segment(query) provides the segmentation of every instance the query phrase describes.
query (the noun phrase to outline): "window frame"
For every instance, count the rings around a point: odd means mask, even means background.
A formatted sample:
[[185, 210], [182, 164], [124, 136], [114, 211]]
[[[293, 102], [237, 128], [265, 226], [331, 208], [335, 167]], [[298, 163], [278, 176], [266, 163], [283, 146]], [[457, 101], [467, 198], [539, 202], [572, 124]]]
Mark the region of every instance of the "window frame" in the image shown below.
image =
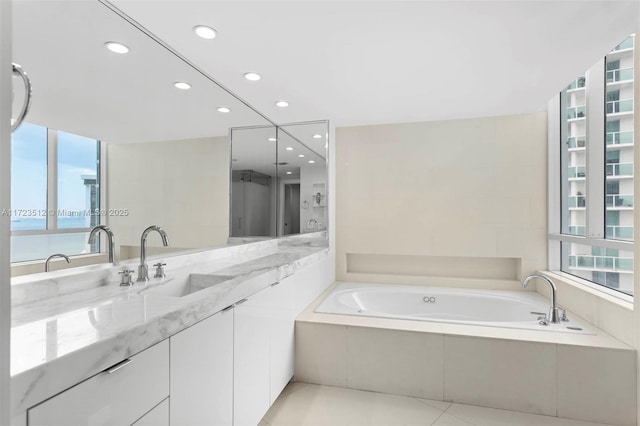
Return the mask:
[[[48, 212], [58, 212], [58, 130], [42, 126], [46, 128], [47, 134], [47, 139], [46, 143], [47, 151], [47, 197], [46, 208]], [[58, 214], [46, 216], [46, 228], [39, 230], [28, 230], [10, 231], [10, 237], [30, 236], [41, 235], [57, 235], [90, 232], [93, 227], [71, 228], [58, 228]], [[106, 160], [107, 156], [106, 149], [106, 145], [103, 141], [96, 139], [98, 143], [98, 157], [97, 161], [99, 178], [98, 184], [99, 190], [99, 208], [102, 210], [106, 209], [107, 204], [106, 187]], [[93, 256], [103, 254], [106, 250], [106, 240], [99, 238], [98, 252], [71, 255], [68, 257], [85, 256]], [[45, 259], [29, 259], [31, 260], [10, 261], [11, 265], [15, 265], [33, 262], [41, 262]], [[99, 215], [98, 225], [106, 225], [106, 215]]]
[[586, 207], [586, 236], [581, 236], [562, 233], [562, 221], [569, 219], [563, 217], [568, 201], [561, 196], [566, 192], [568, 183], [562, 176], [563, 153], [562, 140], [563, 134], [561, 116], [563, 97], [561, 92], [548, 102], [548, 255], [548, 266], [550, 271], [569, 277], [579, 285], [584, 285], [626, 301], [633, 302], [633, 297], [621, 292], [562, 271], [562, 243], [571, 243], [595, 247], [628, 251], [634, 252], [634, 241], [606, 239], [606, 178], [605, 174], [606, 150], [606, 62], [603, 58], [585, 73], [586, 81], [585, 87], [587, 124], [586, 129], [586, 167], [588, 171], [585, 178], [587, 202]]

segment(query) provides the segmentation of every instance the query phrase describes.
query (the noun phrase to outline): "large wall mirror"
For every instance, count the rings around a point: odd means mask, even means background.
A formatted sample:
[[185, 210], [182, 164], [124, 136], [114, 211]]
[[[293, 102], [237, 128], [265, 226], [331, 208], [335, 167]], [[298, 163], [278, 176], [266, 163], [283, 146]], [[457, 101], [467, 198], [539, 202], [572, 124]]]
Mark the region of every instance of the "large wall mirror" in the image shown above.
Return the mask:
[[[272, 179], [270, 192], [246, 193], [241, 235], [275, 236], [284, 234], [278, 230], [278, 185], [288, 181], [277, 174], [285, 171], [275, 165], [283, 156], [278, 138], [290, 137], [289, 145], [307, 144], [296, 126], [276, 128], [269, 120], [218, 85], [107, 4], [96, 1], [15, 1], [13, 5], [13, 61], [27, 72], [33, 84], [32, 105], [23, 125], [12, 134], [12, 200], [11, 223], [12, 275], [43, 271], [41, 262], [30, 266], [28, 261], [41, 260], [56, 252], [72, 256], [70, 267], [107, 261], [100, 243], [87, 244], [90, 227], [105, 223], [115, 232], [119, 260], [138, 257], [141, 232], [151, 224], [163, 227], [169, 235], [170, 247], [162, 248], [159, 238], [149, 237], [150, 254], [224, 245], [235, 232], [232, 227], [230, 189], [237, 180], [256, 182]], [[327, 195], [315, 184], [327, 181], [316, 177], [307, 191], [304, 167], [296, 167], [295, 175], [285, 175], [291, 182], [298, 178], [300, 203], [310, 206], [287, 233], [305, 232], [312, 216], [318, 214], [316, 229], [326, 227], [326, 213], [313, 206], [312, 191]], [[252, 211], [250, 205], [263, 202], [256, 197], [268, 198], [273, 212]], [[261, 165], [242, 153], [232, 160], [230, 136], [235, 138], [235, 147], [260, 159]], [[16, 104], [21, 97], [20, 82], [14, 81]], [[317, 165], [327, 157], [316, 153]], [[326, 143], [326, 122], [320, 132]], [[126, 48], [108, 43], [118, 42]]]
[[232, 237], [281, 236], [322, 231], [326, 230], [328, 213], [327, 206], [327, 153], [328, 121], [318, 121], [274, 126], [231, 128], [232, 155], [232, 172], [230, 228]]

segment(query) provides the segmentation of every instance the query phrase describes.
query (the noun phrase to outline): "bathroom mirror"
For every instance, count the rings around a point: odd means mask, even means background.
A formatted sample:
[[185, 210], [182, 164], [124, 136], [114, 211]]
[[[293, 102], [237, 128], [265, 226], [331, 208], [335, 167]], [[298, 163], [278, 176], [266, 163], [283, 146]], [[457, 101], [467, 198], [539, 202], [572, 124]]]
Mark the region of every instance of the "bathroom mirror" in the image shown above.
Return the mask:
[[234, 128], [231, 132], [232, 148], [232, 166], [231, 219], [230, 232], [232, 237], [282, 236], [326, 230], [328, 213], [327, 200], [327, 151], [328, 121], [317, 121], [283, 125], [275, 127]]
[[[169, 235], [170, 246], [162, 250], [159, 238], [149, 237], [149, 252], [190, 250], [226, 244], [229, 234], [230, 128], [260, 126], [275, 137], [275, 130], [267, 119], [230, 94], [210, 79], [106, 5], [96, 1], [13, 1], [13, 61], [26, 71], [33, 83], [32, 106], [23, 126], [12, 135], [12, 262], [43, 259], [54, 253], [73, 255], [88, 254], [99, 249], [86, 244], [89, 227], [99, 223], [107, 224], [114, 231], [120, 259], [138, 257], [141, 231], [153, 224], [163, 227]], [[73, 257], [70, 266], [106, 262], [99, 256]], [[257, 152], [264, 134], [247, 135], [248, 150]], [[275, 145], [264, 137], [265, 159], [270, 145], [275, 158]], [[277, 235], [270, 229], [265, 235]]]

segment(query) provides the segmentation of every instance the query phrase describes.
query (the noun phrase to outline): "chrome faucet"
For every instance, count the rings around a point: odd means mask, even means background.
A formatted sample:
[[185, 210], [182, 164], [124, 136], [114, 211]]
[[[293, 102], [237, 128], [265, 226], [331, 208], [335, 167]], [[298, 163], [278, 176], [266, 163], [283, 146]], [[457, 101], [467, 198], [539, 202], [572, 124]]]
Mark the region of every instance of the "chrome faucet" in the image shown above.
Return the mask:
[[57, 257], [61, 257], [65, 259], [67, 263], [70, 263], [70, 261], [69, 257], [65, 255], [60, 253], [55, 253], [57, 254], [53, 254], [48, 257], [45, 262], [45, 272], [49, 272], [49, 268], [50, 268], [49, 264], [52, 259]]
[[157, 231], [160, 235], [162, 239], [163, 246], [169, 246], [168, 237], [165, 231], [161, 228], [157, 226], [153, 225], [145, 229], [142, 234], [141, 239], [140, 264], [138, 268], [138, 275], [136, 281], [139, 282], [145, 282], [149, 280], [148, 273], [148, 266], [146, 263], [146, 253], [147, 237], [149, 233], [153, 231]]
[[537, 278], [542, 280], [547, 283], [550, 287], [551, 291], [551, 306], [547, 321], [551, 323], [559, 323], [564, 315], [560, 316], [560, 308], [558, 308], [556, 295], [557, 289], [554, 283], [550, 279], [545, 276], [538, 274], [533, 274], [526, 277], [522, 283], [523, 287], [527, 288], [530, 281]]
[[89, 235], [88, 244], [94, 244], [96, 236], [100, 231], [104, 231], [108, 237], [108, 243], [109, 263], [116, 264], [114, 252], [115, 242], [115, 237], [113, 233], [109, 227], [104, 225], [99, 225], [94, 227], [91, 231]]

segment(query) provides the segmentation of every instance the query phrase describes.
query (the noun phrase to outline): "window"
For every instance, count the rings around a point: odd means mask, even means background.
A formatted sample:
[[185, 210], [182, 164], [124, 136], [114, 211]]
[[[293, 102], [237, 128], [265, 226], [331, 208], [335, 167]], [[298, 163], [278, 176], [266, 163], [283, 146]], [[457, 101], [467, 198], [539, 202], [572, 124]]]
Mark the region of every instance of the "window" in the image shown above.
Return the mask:
[[71, 255], [99, 252], [99, 240], [92, 247], [87, 244], [89, 230], [101, 221], [98, 213], [100, 198], [100, 141], [31, 124], [25, 122], [12, 136], [12, 210], [8, 212], [11, 216], [11, 261], [16, 262], [43, 259], [56, 252]]
[[633, 104], [634, 88], [633, 50], [635, 36], [631, 36], [575, 81], [569, 84], [559, 97], [557, 120], [550, 119], [550, 151], [556, 153], [558, 170], [550, 171], [550, 178], [559, 183], [555, 193], [550, 193], [550, 216], [557, 219], [549, 223], [550, 247], [550, 269], [557, 269], [622, 293], [633, 295], [633, 229], [634, 207], [633, 178], [634, 122]]

